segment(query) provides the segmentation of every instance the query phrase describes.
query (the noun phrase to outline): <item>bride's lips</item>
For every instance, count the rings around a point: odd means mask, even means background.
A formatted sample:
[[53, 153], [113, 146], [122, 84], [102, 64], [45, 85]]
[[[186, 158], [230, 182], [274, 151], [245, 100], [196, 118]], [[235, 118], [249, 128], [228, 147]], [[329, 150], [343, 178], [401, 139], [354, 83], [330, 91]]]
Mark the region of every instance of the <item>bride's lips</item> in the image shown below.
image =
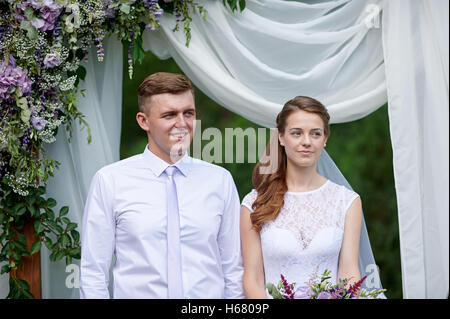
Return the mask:
[[299, 151], [300, 154], [305, 155], [310, 155], [314, 152], [308, 151]]

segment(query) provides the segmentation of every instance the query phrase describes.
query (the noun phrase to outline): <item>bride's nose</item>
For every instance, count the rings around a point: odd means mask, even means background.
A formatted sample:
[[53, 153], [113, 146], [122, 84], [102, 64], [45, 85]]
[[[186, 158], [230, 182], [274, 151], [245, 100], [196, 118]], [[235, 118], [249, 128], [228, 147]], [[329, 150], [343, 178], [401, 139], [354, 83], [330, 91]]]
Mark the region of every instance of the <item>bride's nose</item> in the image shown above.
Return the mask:
[[303, 134], [300, 141], [302, 145], [306, 147], [306, 146], [310, 146], [311, 145], [310, 136], [306, 134]]

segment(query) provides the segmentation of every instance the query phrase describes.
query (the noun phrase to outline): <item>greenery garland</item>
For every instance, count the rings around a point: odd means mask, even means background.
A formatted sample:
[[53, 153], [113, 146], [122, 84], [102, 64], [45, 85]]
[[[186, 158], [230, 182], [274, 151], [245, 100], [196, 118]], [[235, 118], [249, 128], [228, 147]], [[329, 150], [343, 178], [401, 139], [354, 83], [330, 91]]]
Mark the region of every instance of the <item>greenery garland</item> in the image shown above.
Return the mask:
[[[22, 258], [39, 252], [43, 244], [49, 249], [51, 262], [65, 258], [66, 265], [81, 257], [80, 236], [76, 224], [66, 217], [70, 208], [63, 206], [57, 213], [53, 209], [57, 204], [55, 200], [47, 197], [45, 187], [49, 177], [53, 175], [59, 163], [46, 155], [43, 144], [55, 142], [58, 129], [63, 125], [69, 133], [69, 142], [72, 124], [77, 120], [88, 133], [88, 144], [91, 138], [89, 126], [81, 112], [77, 109], [78, 93], [85, 94], [79, 88], [80, 80], [85, 80], [86, 70], [82, 64], [87, 62], [88, 51], [95, 46], [98, 61], [102, 61], [104, 56], [103, 41], [107, 36], [114, 35], [128, 48], [129, 77], [132, 77], [134, 63], [143, 61], [145, 53], [142, 47], [142, 35], [145, 30], [154, 31], [160, 29], [159, 19], [164, 12], [176, 16], [175, 32], [183, 29], [186, 36], [186, 45], [189, 45], [191, 14], [199, 14], [206, 18], [207, 11], [193, 0], [40, 0], [10, 0], [0, 3], [0, 218], [0, 262], [7, 262], [1, 268], [1, 274], [22, 268]], [[10, 291], [7, 298], [33, 298], [26, 281], [10, 276]], [[27, 250], [25, 237], [22, 232], [24, 225], [29, 222], [33, 223], [37, 241], [33, 243], [31, 249]], [[233, 11], [245, 9], [245, 0], [222, 0]]]

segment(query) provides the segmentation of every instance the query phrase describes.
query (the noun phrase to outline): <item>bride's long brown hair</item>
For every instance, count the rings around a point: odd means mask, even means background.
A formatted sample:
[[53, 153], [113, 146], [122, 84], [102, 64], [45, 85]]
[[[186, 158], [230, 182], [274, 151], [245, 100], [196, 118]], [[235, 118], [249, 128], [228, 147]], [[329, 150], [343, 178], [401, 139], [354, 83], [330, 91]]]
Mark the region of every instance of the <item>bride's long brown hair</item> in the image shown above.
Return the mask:
[[328, 138], [330, 130], [329, 121], [330, 117], [325, 107], [318, 101], [312, 98], [303, 96], [298, 96], [285, 103], [281, 111], [277, 116], [276, 121], [276, 129], [266, 147], [265, 154], [254, 167], [252, 178], [253, 187], [257, 192], [257, 197], [252, 206], [254, 212], [250, 215], [252, 224], [254, 229], [259, 232], [263, 224], [271, 220], [275, 220], [284, 204], [284, 195], [287, 190], [286, 178], [287, 158], [284, 147], [280, 145], [278, 137], [278, 132], [284, 135], [287, 119], [292, 113], [301, 110], [319, 115], [324, 123], [324, 135]]

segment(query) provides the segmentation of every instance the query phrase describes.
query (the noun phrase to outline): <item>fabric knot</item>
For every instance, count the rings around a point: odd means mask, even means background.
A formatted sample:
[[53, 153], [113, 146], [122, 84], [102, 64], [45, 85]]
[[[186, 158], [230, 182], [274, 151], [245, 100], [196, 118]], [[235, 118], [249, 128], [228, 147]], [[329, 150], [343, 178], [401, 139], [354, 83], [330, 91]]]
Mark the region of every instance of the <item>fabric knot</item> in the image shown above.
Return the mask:
[[168, 166], [165, 170], [166, 175], [170, 177], [172, 177], [177, 169], [177, 167], [175, 166]]

